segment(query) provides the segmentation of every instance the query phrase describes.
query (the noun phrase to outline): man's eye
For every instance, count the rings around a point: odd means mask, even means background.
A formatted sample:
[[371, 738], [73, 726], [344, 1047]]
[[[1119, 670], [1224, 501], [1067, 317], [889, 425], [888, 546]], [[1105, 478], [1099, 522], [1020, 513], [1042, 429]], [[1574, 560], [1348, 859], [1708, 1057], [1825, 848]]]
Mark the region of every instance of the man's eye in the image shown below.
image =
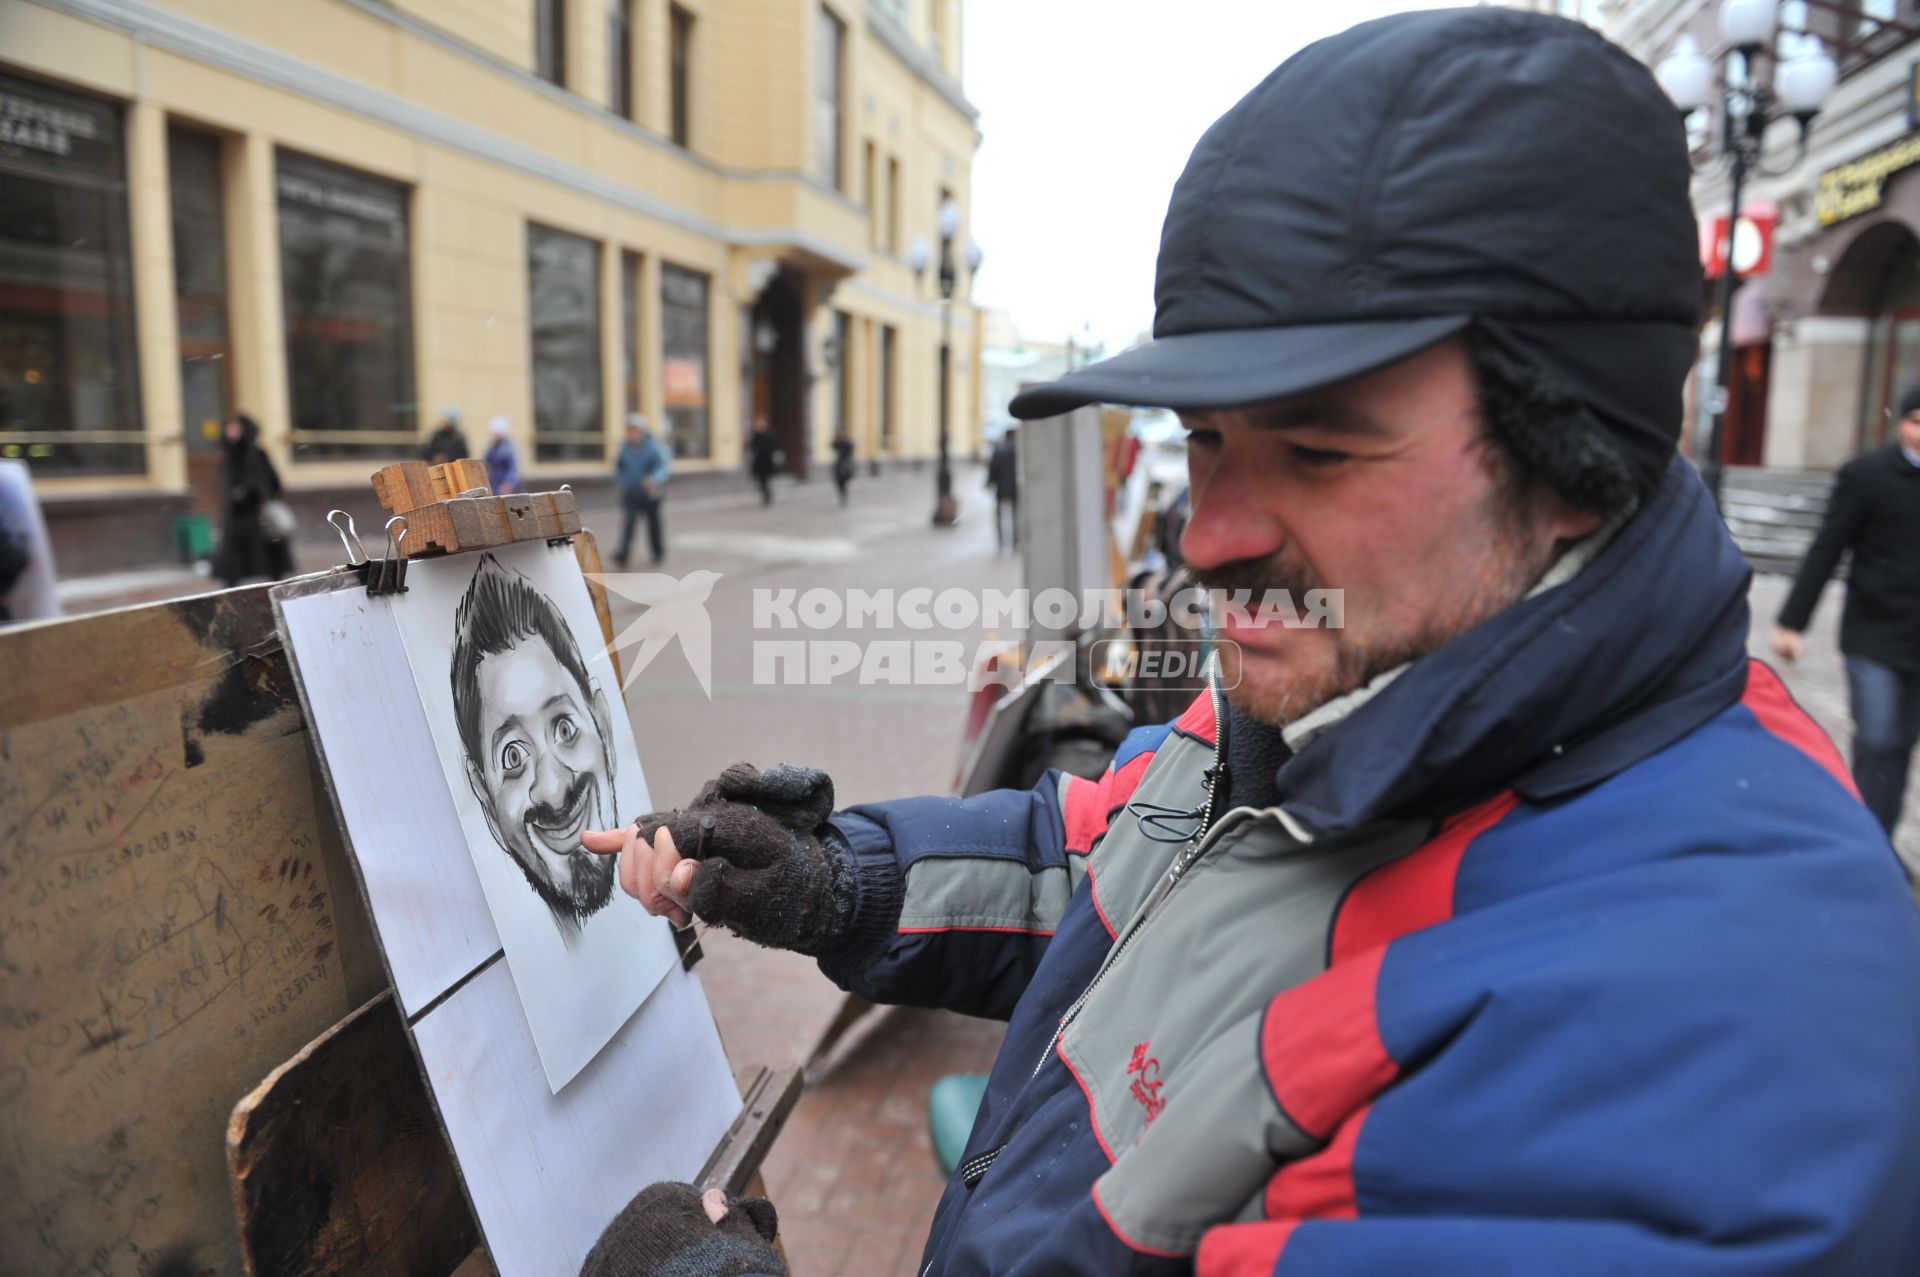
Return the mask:
[[1299, 445], [1289, 445], [1289, 453], [1293, 460], [1305, 466], [1315, 468], [1327, 468], [1349, 459], [1351, 454], [1330, 450], [1307, 447]]
[[529, 752], [523, 743], [516, 741], [510, 741], [503, 746], [500, 752], [499, 764], [502, 772], [510, 776], [517, 774], [529, 760]]
[[573, 719], [569, 716], [564, 715], [556, 720], [554, 727], [554, 733], [557, 740], [562, 745], [571, 744], [578, 736], [578, 729]]
[[1192, 429], [1188, 431], [1187, 442], [1189, 448], [1210, 449], [1217, 447], [1220, 441], [1220, 434], [1217, 430], [1203, 429]]

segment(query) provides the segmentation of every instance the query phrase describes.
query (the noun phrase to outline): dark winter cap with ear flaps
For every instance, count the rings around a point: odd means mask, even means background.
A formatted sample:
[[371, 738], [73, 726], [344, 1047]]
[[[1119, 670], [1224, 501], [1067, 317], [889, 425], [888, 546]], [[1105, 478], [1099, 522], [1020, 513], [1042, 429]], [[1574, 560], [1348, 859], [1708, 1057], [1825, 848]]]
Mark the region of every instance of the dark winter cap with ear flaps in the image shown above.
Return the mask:
[[1382, 368], [1476, 324], [1499, 345], [1561, 384], [1621, 441], [1648, 486], [1672, 454], [1683, 418], [1683, 388], [1694, 359], [1702, 285], [1686, 143], [1678, 114], [1645, 67], [1587, 27], [1545, 14], [1478, 8], [1402, 14], [1363, 24], [1310, 46], [1283, 64], [1206, 132], [1175, 188], [1163, 230], [1157, 273], [1154, 341], [1016, 396], [1013, 415], [1041, 418], [1095, 401], [1202, 411], [1279, 399]]

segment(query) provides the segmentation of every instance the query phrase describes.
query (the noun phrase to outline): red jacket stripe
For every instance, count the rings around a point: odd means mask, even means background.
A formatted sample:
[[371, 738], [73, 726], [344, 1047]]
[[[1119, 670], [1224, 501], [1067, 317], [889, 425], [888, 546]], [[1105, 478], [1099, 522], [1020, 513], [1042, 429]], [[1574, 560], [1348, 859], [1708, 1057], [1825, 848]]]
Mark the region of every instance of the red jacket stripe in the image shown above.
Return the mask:
[[1260, 1033], [1261, 1061], [1274, 1097], [1288, 1117], [1304, 1134], [1326, 1140], [1349, 1115], [1396, 1079], [1399, 1070], [1379, 1038], [1375, 993], [1385, 946], [1329, 968], [1325, 973], [1274, 997], [1264, 1013]]
[[1214, 745], [1217, 741], [1217, 726], [1215, 718], [1215, 709], [1211, 692], [1203, 691], [1189, 707], [1173, 722], [1174, 730], [1196, 737], [1208, 745]]
[[1793, 699], [1776, 673], [1762, 661], [1750, 659], [1746, 689], [1741, 702], [1767, 731], [1799, 749], [1828, 771], [1857, 799], [1859, 795], [1849, 770], [1829, 737]]
[[1358, 1215], [1353, 1169], [1354, 1154], [1362, 1126], [1372, 1109], [1370, 1104], [1354, 1113], [1342, 1123], [1332, 1142], [1320, 1152], [1285, 1166], [1269, 1181], [1264, 1205], [1269, 1218], [1285, 1220], [1324, 1219], [1352, 1219]]
[[1204, 1234], [1195, 1256], [1195, 1277], [1270, 1277], [1298, 1221], [1287, 1220], [1225, 1225], [1213, 1228]]
[[1511, 812], [1520, 800], [1509, 791], [1447, 820], [1436, 837], [1407, 856], [1377, 868], [1357, 882], [1342, 903], [1334, 923], [1329, 960], [1335, 966], [1354, 955], [1382, 946], [1401, 936], [1443, 922], [1452, 916], [1455, 880], [1461, 860], [1473, 839]]
[[1063, 802], [1064, 846], [1069, 853], [1086, 854], [1105, 830], [1108, 822], [1108, 807], [1102, 796], [1106, 780], [1097, 781], [1069, 775]]

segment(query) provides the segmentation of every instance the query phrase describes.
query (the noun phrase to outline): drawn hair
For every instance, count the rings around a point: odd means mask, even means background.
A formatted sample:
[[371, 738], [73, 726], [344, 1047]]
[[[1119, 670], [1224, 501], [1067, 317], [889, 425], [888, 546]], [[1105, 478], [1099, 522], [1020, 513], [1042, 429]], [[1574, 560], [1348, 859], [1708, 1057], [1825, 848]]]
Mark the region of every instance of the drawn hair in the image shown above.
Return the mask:
[[492, 554], [484, 555], [458, 607], [455, 620], [456, 639], [451, 662], [452, 694], [459, 733], [467, 758], [477, 763], [482, 757], [478, 669], [484, 657], [503, 653], [536, 636], [544, 641], [564, 668], [573, 676], [589, 704], [593, 695], [586, 666], [571, 633], [555, 605], [521, 573], [501, 566]]

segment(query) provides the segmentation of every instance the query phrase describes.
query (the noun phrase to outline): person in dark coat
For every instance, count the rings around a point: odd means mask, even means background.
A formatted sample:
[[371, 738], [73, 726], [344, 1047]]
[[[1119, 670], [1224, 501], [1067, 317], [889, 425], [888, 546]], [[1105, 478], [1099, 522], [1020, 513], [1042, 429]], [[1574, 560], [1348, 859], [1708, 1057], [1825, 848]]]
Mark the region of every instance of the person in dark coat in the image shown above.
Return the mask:
[[439, 464], [466, 458], [470, 455], [467, 441], [460, 427], [460, 413], [459, 408], [450, 406], [442, 410], [437, 428], [423, 448], [423, 458], [430, 464]]
[[1019, 544], [1018, 501], [1019, 493], [1018, 458], [1015, 428], [1009, 427], [995, 446], [987, 465], [987, 486], [995, 492], [995, 527], [997, 548], [1006, 548], [1010, 538], [1012, 546], [1017, 549]]
[[223, 500], [222, 535], [215, 561], [215, 572], [229, 588], [257, 575], [277, 580], [291, 573], [291, 551], [286, 541], [270, 536], [262, 520], [262, 507], [279, 497], [283, 488], [273, 464], [258, 442], [260, 428], [250, 416], [240, 413], [226, 423], [221, 473]]
[[843, 426], [836, 434], [833, 441], [834, 461], [833, 476], [838, 492], [839, 504], [844, 507], [848, 502], [849, 485], [855, 471], [855, 446], [847, 430]]
[[1852, 560], [1840, 630], [1840, 646], [1846, 664], [1853, 721], [1852, 773], [1863, 800], [1889, 834], [1899, 821], [1914, 748], [1920, 737], [1920, 385], [1907, 389], [1901, 400], [1896, 442], [1861, 454], [1838, 472], [1820, 531], [1803, 559], [1792, 590], [1777, 619], [1771, 644], [1782, 660], [1797, 661], [1803, 650], [1803, 635], [1825, 586], [1845, 553], [1851, 550]]
[[767, 419], [763, 416], [756, 416], [748, 444], [748, 454], [751, 472], [759, 488], [763, 505], [770, 505], [773, 499], [771, 481], [777, 467], [780, 448]]

